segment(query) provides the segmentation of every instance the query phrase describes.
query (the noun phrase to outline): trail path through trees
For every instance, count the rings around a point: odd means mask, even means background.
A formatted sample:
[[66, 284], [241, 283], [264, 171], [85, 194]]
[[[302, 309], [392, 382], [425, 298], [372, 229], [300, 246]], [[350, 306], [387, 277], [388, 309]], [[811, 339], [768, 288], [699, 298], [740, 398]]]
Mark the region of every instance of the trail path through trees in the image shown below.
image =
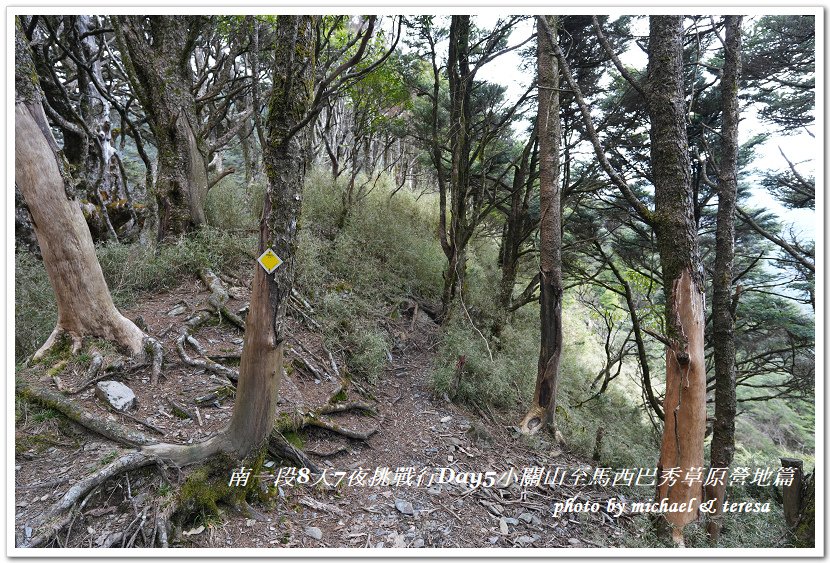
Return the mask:
[[[273, 507], [254, 503], [246, 514], [221, 506], [221, 518], [176, 529], [168, 540], [173, 547], [579, 547], [619, 545], [627, 515], [621, 521], [606, 514], [552, 516], [553, 504], [579, 493], [581, 499], [604, 501], [616, 493], [596, 488], [498, 486], [472, 489], [462, 484], [348, 486], [348, 477], [361, 468], [366, 471], [365, 484], [377, 479], [376, 472], [414, 472], [413, 484], [421, 471], [445, 467], [458, 473], [494, 471], [501, 475], [513, 468], [520, 478], [525, 466], [566, 467], [572, 471], [587, 463], [538, 438], [519, 440], [507, 413], [473, 413], [434, 395], [428, 383], [439, 328], [423, 310], [402, 304], [400, 317], [385, 323], [394, 344], [386, 371], [375, 386], [358, 381], [341, 391], [312, 318], [298, 314], [290, 320], [290, 363], [280, 391], [278, 424], [324, 404], [335, 393], [341, 404], [368, 403], [376, 410], [374, 417], [358, 409], [318, 416], [330, 422], [329, 429], [309, 426], [301, 432], [302, 448], [332, 484], [338, 472], [347, 472], [340, 486], [304, 484], [280, 484]], [[71, 367], [50, 371], [26, 371], [22, 377], [40, 376], [31, 382], [65, 393], [95, 415], [167, 442], [195, 443], [218, 431], [229, 420], [233, 399], [222, 395], [223, 379], [203, 368], [188, 366], [175, 352], [183, 321], [204, 305], [208, 292], [203, 282], [194, 278], [173, 291], [147, 296], [140, 305], [126, 311], [127, 318], [140, 319], [165, 348], [167, 361], [158, 387], [151, 387], [148, 369], [110, 363], [117, 355], [104, 349], [104, 375], [130, 385], [138, 397], [137, 407], [125, 415], [107, 409], [94, 393], [95, 385], [83, 387], [88, 372]], [[32, 538], [31, 522], [66, 493], [75, 482], [129, 451], [52, 412], [23, 402], [16, 430], [15, 489], [16, 543], [21, 545]], [[152, 522], [188, 475], [189, 469], [152, 467], [123, 474], [93, 489], [67, 527], [46, 545], [66, 547], [101, 547], [140, 546], [153, 538]], [[232, 363], [241, 345], [241, 332], [231, 323], [213, 321], [194, 333], [208, 359]], [[247, 302], [248, 288], [228, 283], [228, 309], [239, 310]], [[281, 468], [268, 460], [263, 483], [274, 483]], [[342, 359], [336, 351], [332, 356], [342, 371]], [[348, 438], [350, 432], [368, 440]]]

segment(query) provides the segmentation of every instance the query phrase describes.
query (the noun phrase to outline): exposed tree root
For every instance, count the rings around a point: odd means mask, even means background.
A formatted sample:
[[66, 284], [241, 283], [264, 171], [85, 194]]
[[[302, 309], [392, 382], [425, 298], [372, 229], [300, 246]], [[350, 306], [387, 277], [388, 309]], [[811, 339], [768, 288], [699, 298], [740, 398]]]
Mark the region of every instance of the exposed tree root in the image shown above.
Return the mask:
[[152, 368], [151, 375], [151, 384], [156, 385], [161, 374], [161, 370], [163, 358], [163, 349], [160, 343], [152, 337], [146, 336], [143, 342], [144, 352], [150, 355]]
[[244, 331], [245, 327], [244, 320], [229, 309], [226, 304], [230, 297], [222, 284], [221, 279], [209, 269], [200, 269], [198, 273], [200, 278], [205, 283], [212, 295], [208, 298], [208, 302], [221, 319], [223, 315], [233, 324]]
[[269, 455], [287, 460], [298, 466], [308, 468], [313, 473], [320, 473], [320, 469], [307, 456], [303, 451], [290, 444], [281, 433], [275, 430], [269, 437], [267, 446]]
[[143, 434], [107, 420], [98, 415], [88, 412], [79, 404], [60, 393], [31, 385], [21, 379], [16, 386], [16, 394], [23, 398], [51, 408], [63, 414], [71, 420], [98, 434], [121, 444], [132, 447], [153, 444], [158, 441]]
[[366, 432], [362, 432], [343, 427], [333, 422], [314, 416], [307, 415], [302, 418], [304, 426], [312, 426], [325, 429], [352, 439], [366, 441], [375, 433], [379, 430], [379, 426]]
[[[164, 443], [88, 411], [64, 394], [35, 387], [23, 381], [17, 385], [17, 393], [22, 397], [53, 408], [91, 431], [124, 445], [139, 449], [125, 454], [77, 483], [33, 524], [37, 535], [32, 539], [21, 543], [26, 547], [46, 546], [53, 541], [67, 545], [73, 524], [94, 492], [107, 480], [133, 470], [153, 465], [181, 467], [201, 463], [225, 455], [235, 459], [238, 453], [227, 429], [202, 442], [188, 445]], [[317, 408], [296, 413], [292, 416], [279, 418], [268, 438], [266, 445], [269, 454], [319, 473], [320, 469], [307, 455], [286, 440], [282, 433], [309, 427], [322, 428], [351, 439], [365, 441], [379, 430], [379, 426], [365, 432], [344, 427], [325, 416], [358, 410], [377, 417], [377, 411], [369, 404], [361, 402], [341, 402], [344, 396], [342, 383], [334, 391], [327, 402]], [[228, 296], [219, 278], [208, 270], [200, 271], [200, 277], [212, 292], [207, 306], [199, 310], [184, 322], [184, 327], [176, 342], [178, 353], [187, 365], [204, 369], [234, 382], [238, 381], [238, 371], [210, 359], [206, 350], [192, 334], [215, 314], [225, 317], [238, 326], [244, 327], [244, 323], [235, 321], [226, 306]], [[174, 502], [164, 506], [158, 505], [149, 520], [153, 533], [145, 532], [144, 524], [148, 521], [147, 508], [135, 507], [135, 515], [124, 529], [103, 539], [104, 545], [128, 547], [142, 542], [146, 546], [158, 545], [165, 547], [170, 543], [169, 528], [171, 516], [182, 507]], [[299, 344], [293, 354], [301, 368], [318, 378], [341, 381], [339, 369], [333, 355], [327, 351], [328, 361], [320, 358]], [[161, 365], [161, 345], [154, 339], [146, 336], [143, 342], [144, 353], [152, 355], [153, 380], [155, 384]], [[104, 360], [96, 353], [85, 378], [85, 382], [76, 392], [100, 380]], [[219, 401], [223, 389], [233, 392], [230, 384], [194, 401], [197, 405]], [[198, 422], [201, 417], [189, 408], [171, 400], [175, 411], [180, 411]], [[313, 312], [307, 300], [294, 296], [296, 306]], [[129, 414], [118, 413], [155, 431], [161, 431]], [[81, 339], [73, 337], [73, 349], [79, 348]], [[68, 528], [66, 540], [61, 543], [62, 531]], [[194, 355], [188, 352], [188, 347], [195, 351]]]
[[56, 347], [60, 345], [64, 337], [71, 338], [71, 353], [74, 355], [78, 353], [82, 346], [82, 337], [76, 334], [68, 332], [60, 327], [56, 327], [41, 347], [35, 353], [32, 358], [33, 361], [40, 361], [45, 355]]
[[[204, 369], [212, 373], [223, 376], [235, 383], [239, 380], [239, 374], [237, 370], [222, 365], [212, 360], [206, 356], [204, 348], [189, 333], [185, 332], [177, 339], [176, 344], [179, 355], [187, 365]], [[200, 358], [195, 358], [188, 355], [184, 346], [185, 342], [191, 345], [202, 357]]]
[[72, 518], [72, 511], [84, 497], [110, 478], [128, 471], [159, 463], [160, 459], [142, 452], [132, 452], [122, 456], [100, 470], [83, 479], [71, 487], [58, 502], [45, 511], [32, 527], [44, 530], [21, 547], [38, 547], [47, 543], [68, 524]]

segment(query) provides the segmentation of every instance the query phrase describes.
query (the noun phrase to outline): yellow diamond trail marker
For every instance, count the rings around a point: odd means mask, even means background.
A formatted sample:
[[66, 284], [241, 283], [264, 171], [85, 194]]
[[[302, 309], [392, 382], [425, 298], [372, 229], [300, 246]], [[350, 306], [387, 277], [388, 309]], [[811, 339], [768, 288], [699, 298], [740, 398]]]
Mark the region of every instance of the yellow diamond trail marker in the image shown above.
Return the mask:
[[270, 247], [258, 258], [258, 261], [268, 274], [272, 273], [277, 268], [284, 262]]

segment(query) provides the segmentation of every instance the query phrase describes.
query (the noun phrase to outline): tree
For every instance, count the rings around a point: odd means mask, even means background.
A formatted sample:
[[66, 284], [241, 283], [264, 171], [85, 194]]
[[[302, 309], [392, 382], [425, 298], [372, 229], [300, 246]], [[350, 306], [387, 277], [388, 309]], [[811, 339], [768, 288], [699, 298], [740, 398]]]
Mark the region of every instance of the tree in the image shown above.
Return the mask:
[[[692, 468], [703, 466], [703, 444], [706, 421], [706, 373], [704, 355], [705, 308], [702, 265], [699, 253], [691, 187], [689, 155], [686, 131], [685, 91], [683, 76], [683, 18], [679, 16], [651, 16], [650, 22], [648, 79], [651, 153], [651, 168], [655, 191], [654, 227], [657, 236], [666, 304], [666, 394], [664, 403], [665, 421], [658, 473], [676, 467], [681, 468], [681, 480]], [[702, 499], [702, 486], [680, 480], [673, 485], [667, 482], [658, 487], [658, 495], [672, 502], [687, 503], [687, 511], [666, 513], [666, 520], [673, 526], [672, 535], [676, 543], [683, 543], [683, 526], [697, 519], [698, 507], [693, 499]]]
[[[711, 446], [711, 467], [726, 469], [732, 462], [735, 446], [736, 390], [736, 364], [735, 323], [732, 291], [733, 269], [735, 249], [735, 213], [737, 197], [738, 138], [739, 106], [738, 98], [739, 78], [741, 70], [741, 16], [725, 16], [724, 62], [720, 88], [722, 113], [721, 150], [718, 174], [718, 202], [714, 275], [712, 280], [713, 292], [712, 317], [715, 372], [715, 416]], [[726, 489], [725, 480], [707, 488], [707, 500], [715, 499], [718, 515], [722, 508]], [[716, 516], [709, 521], [708, 532], [713, 544], [717, 542], [721, 527], [720, 519]]]
[[[683, 544], [683, 527], [697, 518], [698, 506], [692, 499], [702, 499], [702, 486], [682, 482], [684, 477], [691, 469], [703, 466], [703, 446], [706, 418], [706, 372], [703, 346], [705, 321], [703, 271], [699, 253], [689, 163], [683, 67], [683, 29], [681, 16], [651, 16], [650, 21], [648, 74], [646, 84], [641, 84], [622, 64], [608, 46], [604, 45], [617, 70], [646, 101], [650, 122], [651, 181], [654, 187], [655, 208], [652, 212], [610, 162], [594, 127], [588, 107], [559, 46], [553, 45], [565, 78], [576, 99], [589, 138], [602, 168], [640, 219], [654, 230], [659, 252], [665, 304], [665, 336], [660, 337], [666, 347], [666, 392], [664, 402], [665, 422], [658, 466], [658, 475], [671, 468], [679, 468], [681, 477], [677, 481], [659, 480], [658, 497], [672, 503], [685, 503], [687, 510], [680, 512], [669, 512], [660, 521], [671, 525], [674, 542]], [[597, 25], [598, 36], [603, 36]]]
[[263, 443], [272, 430], [279, 382], [283, 368], [283, 345], [285, 338], [285, 312], [293, 285], [297, 222], [299, 216], [304, 173], [308, 161], [307, 128], [295, 130], [295, 126], [304, 120], [309, 110], [314, 89], [313, 62], [313, 16], [278, 16], [275, 43], [275, 65], [268, 115], [265, 125], [267, 142], [263, 149], [263, 159], [268, 182], [259, 229], [259, 253], [270, 248], [286, 261], [271, 277], [257, 266], [252, 284], [250, 312], [247, 318], [240, 369], [240, 382], [229, 431], [232, 442], [242, 458]]
[[[296, 236], [304, 175], [309, 162], [307, 126], [316, 116], [324, 100], [345, 83], [361, 78], [364, 71], [350, 71], [363, 55], [354, 57], [327, 74], [316, 88], [314, 78], [315, 46], [319, 39], [314, 16], [282, 15], [274, 23], [274, 63], [265, 130], [264, 161], [268, 182], [259, 230], [259, 249], [271, 248], [285, 260], [272, 277], [256, 264], [250, 310], [247, 320], [233, 412], [229, 426], [205, 441], [188, 445], [160, 443], [146, 436], [94, 418], [61, 394], [48, 392], [38, 393], [24, 383], [19, 391], [46, 403], [101, 434], [138, 449], [122, 456], [74, 485], [56, 504], [46, 510], [33, 526], [46, 531], [32, 539], [31, 545], [40, 545], [69, 522], [65, 517], [89, 491], [108, 478], [133, 469], [161, 463], [171, 463], [182, 466], [204, 463], [219, 456], [208, 478], [226, 481], [228, 464], [241, 462], [256, 467], [263, 447], [279, 434], [274, 428], [275, 409], [283, 366], [283, 347], [285, 339], [285, 314], [293, 283]], [[32, 176], [43, 172], [33, 160], [57, 153], [44, 139], [38, 144], [26, 143], [49, 129], [43, 115], [34, 113], [26, 102], [39, 99], [28, 47], [18, 28], [17, 42], [18, 136], [18, 183], [34, 184]], [[90, 239], [75, 261], [100, 272]], [[247, 489], [238, 492], [220, 483], [212, 483], [227, 488], [218, 495], [237, 502]], [[65, 186], [57, 162], [51, 171], [51, 186]], [[106, 311], [90, 308], [97, 315], [93, 320], [101, 324], [107, 321]], [[69, 224], [63, 213], [51, 236]], [[372, 25], [367, 25], [356, 35], [360, 39], [370, 35]], [[51, 243], [52, 238], [42, 238], [41, 247]], [[82, 310], [76, 315], [81, 319], [87, 318]], [[41, 216], [33, 213], [36, 222]]]
[[158, 240], [188, 231], [205, 222], [204, 204], [208, 188], [207, 155], [202, 139], [198, 137], [199, 129], [196, 113], [196, 101], [193, 89], [193, 73], [190, 62], [196, 42], [206, 23], [204, 16], [122, 16], [112, 17], [119, 50], [133, 91], [143, 107], [155, 140], [158, 158], [154, 189], [158, 207]]
[[[538, 112], [536, 125], [539, 142], [540, 224], [540, 269], [539, 273], [541, 338], [536, 385], [531, 406], [520, 425], [521, 432], [534, 434], [539, 428], [550, 427], [555, 430], [554, 423], [559, 366], [562, 349], [562, 312], [561, 209], [559, 167], [560, 135], [559, 96], [559, 71], [552, 45], [557, 41], [557, 17], [545, 16], [545, 26], [541, 22], [544, 16], [537, 16], [538, 90]], [[552, 31], [551, 35], [544, 32], [546, 28]]]
[[59, 317], [55, 329], [34, 356], [35, 360], [42, 358], [66, 336], [71, 339], [73, 354], [81, 348], [83, 337], [90, 336], [103, 338], [118, 344], [134, 356], [142, 358], [148, 345], [157, 355], [156, 377], [161, 363], [160, 346], [115, 308], [96, 256], [91, 236], [76, 198], [75, 189], [67, 164], [52, 136], [41, 102], [42, 96], [28, 43], [18, 21], [15, 37], [15, 182], [30, 212], [46, 270], [55, 293]]

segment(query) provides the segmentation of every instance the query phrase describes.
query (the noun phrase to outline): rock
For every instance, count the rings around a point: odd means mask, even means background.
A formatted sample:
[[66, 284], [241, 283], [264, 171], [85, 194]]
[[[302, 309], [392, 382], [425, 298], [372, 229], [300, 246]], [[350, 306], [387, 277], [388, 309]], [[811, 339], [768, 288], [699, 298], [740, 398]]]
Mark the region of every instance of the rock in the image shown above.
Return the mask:
[[489, 543], [494, 544], [495, 544], [498, 542], [499, 538], [498, 536], [492, 536], [488, 538]]
[[247, 518], [245, 521], [246, 528], [247, 527], [251, 527], [255, 525], [256, 521], [256, 520], [251, 518]]
[[323, 536], [321, 528], [308, 526], [304, 529], [305, 534], [310, 537], [316, 540], [321, 540]]
[[519, 520], [515, 518], [504, 518], [507, 524], [514, 525], [514, 526], [519, 524]]
[[447, 442], [452, 446], [458, 447], [463, 445], [463, 442], [459, 439], [455, 437], [449, 437], [448, 439], [447, 437]]
[[410, 516], [414, 515], [414, 510], [413, 506], [411, 502], [400, 499], [395, 499], [395, 506], [399, 512], [406, 515], [410, 515]]
[[451, 416], [446, 416], [440, 419], [441, 424], [442, 423], [446, 423], [449, 422], [452, 418]]
[[536, 542], [535, 538], [528, 536], [524, 535], [519, 537], [516, 541], [521, 544], [523, 545], [527, 545], [532, 544], [535, 540]]
[[499, 523], [500, 531], [502, 535], [507, 535], [509, 534], [509, 530], [508, 525], [506, 518], [502, 517], [501, 519], [500, 517]]
[[477, 445], [486, 445], [491, 443], [492, 439], [489, 433], [484, 425], [474, 421], [470, 426], [467, 432], [471, 440]]
[[415, 548], [423, 548], [425, 544], [424, 540], [422, 538], [418, 538], [413, 542], [412, 547]]
[[582, 543], [579, 539], [575, 538], [570, 538], [567, 540], [569, 544], [574, 545], [578, 545]]
[[532, 513], [528, 512], [524, 512], [519, 515], [518, 518], [531, 525], [541, 525], [541, 519], [536, 515]]
[[205, 531], [205, 527], [201, 524], [200, 526], [187, 531], [183, 531], [182, 534], [184, 536], [198, 535]]
[[504, 507], [496, 503], [491, 502], [482, 500], [481, 502], [493, 515], [498, 516], [502, 516], [504, 511]]
[[108, 380], [99, 382], [96, 386], [96, 395], [102, 400], [108, 403], [115, 409], [122, 412], [134, 408], [136, 403], [136, 397], [134, 392], [128, 387], [121, 382]]

